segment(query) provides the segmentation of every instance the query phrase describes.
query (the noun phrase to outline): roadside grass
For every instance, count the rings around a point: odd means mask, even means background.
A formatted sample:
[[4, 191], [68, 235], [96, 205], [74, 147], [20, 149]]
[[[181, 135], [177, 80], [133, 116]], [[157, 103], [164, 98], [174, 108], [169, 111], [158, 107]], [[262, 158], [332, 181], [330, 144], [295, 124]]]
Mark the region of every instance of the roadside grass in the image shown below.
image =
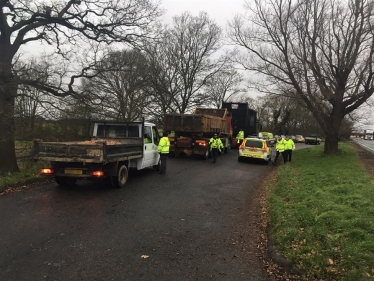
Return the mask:
[[273, 238], [277, 246], [278, 251], [297, 267], [305, 272], [309, 279], [328, 280], [374, 280], [374, 196], [372, 179], [359, 160], [358, 155], [349, 143], [340, 143], [339, 147], [340, 153], [334, 156], [323, 156], [323, 146], [314, 147], [295, 151], [292, 164], [281, 165], [277, 171], [277, 185], [271, 188], [268, 200], [268, 208]]
[[27, 165], [27, 169], [22, 165], [20, 165], [20, 169], [21, 171], [16, 173], [12, 173], [0, 176], [0, 193], [5, 191], [5, 190], [37, 182], [41, 181], [45, 181], [46, 179], [41, 177], [40, 174], [40, 170], [41, 166], [39, 163], [35, 163], [32, 165]]
[[16, 148], [17, 160], [20, 171], [21, 172], [5, 174], [0, 176], [0, 193], [12, 188], [16, 188], [25, 185], [41, 181], [45, 181], [45, 178], [40, 176], [40, 170], [44, 163], [38, 162], [34, 162], [29, 155], [33, 146], [33, 142], [29, 141], [16, 141]]

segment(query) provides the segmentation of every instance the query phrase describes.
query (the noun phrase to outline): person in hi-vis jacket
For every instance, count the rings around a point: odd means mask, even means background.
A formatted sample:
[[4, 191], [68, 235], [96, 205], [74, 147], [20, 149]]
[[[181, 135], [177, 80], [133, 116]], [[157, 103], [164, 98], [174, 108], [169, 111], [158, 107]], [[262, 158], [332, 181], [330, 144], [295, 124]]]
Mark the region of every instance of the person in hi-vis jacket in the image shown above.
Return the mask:
[[167, 162], [167, 158], [169, 153], [170, 143], [167, 132], [163, 132], [163, 136], [160, 140], [159, 144], [158, 145], [158, 151], [160, 155], [160, 157], [161, 165], [159, 174], [166, 174]]
[[213, 134], [215, 135], [210, 139], [209, 143], [210, 147], [210, 151], [212, 152], [213, 159], [213, 163], [215, 163], [217, 159], [218, 153], [219, 152], [221, 152], [223, 148], [224, 147], [222, 142], [220, 138], [217, 138], [217, 134]]

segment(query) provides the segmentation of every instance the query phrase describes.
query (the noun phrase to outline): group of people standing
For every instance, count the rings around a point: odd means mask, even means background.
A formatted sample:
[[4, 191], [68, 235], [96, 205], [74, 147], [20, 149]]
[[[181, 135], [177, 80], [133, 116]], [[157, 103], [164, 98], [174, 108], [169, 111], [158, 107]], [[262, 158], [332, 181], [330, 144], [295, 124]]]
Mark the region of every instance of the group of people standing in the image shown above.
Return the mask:
[[[280, 155], [283, 157], [284, 163], [291, 162], [292, 158], [292, 152], [295, 148], [295, 145], [292, 139], [287, 136], [284, 138], [279, 134], [276, 141], [276, 155], [272, 163], [275, 165]], [[163, 132], [163, 136], [160, 140], [158, 147], [158, 151], [160, 154], [160, 159], [161, 165], [159, 174], [165, 174], [167, 166], [167, 159], [169, 152], [170, 143], [168, 138], [168, 134], [165, 132]], [[224, 147], [221, 139], [217, 137], [217, 134], [213, 134], [215, 135], [209, 140], [209, 144], [213, 159], [213, 163], [215, 163], [217, 159], [218, 153], [221, 152]]]
[[[170, 143], [167, 132], [163, 132], [163, 135], [159, 142], [158, 147], [158, 151], [160, 155], [160, 169], [159, 174], [164, 175], [162, 174], [166, 174], [167, 162], [167, 158], [169, 154]], [[224, 146], [220, 138], [218, 138], [217, 134], [214, 134], [214, 135], [209, 141], [210, 150], [213, 158], [213, 163], [216, 163], [218, 154], [220, 151], [221, 153], [224, 148]]]
[[276, 154], [275, 158], [272, 162], [273, 166], [274, 165], [276, 164], [280, 154], [282, 155], [284, 162], [284, 163], [291, 162], [292, 156], [292, 152], [295, 148], [295, 145], [292, 139], [287, 136], [286, 135], [285, 139], [280, 135], [278, 135], [276, 142]]

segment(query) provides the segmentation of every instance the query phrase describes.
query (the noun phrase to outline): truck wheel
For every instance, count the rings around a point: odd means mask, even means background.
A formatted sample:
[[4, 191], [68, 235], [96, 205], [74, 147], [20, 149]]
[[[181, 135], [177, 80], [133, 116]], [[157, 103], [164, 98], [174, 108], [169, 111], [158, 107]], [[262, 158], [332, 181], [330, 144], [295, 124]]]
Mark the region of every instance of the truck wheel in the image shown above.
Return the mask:
[[112, 177], [111, 180], [113, 186], [117, 188], [123, 188], [125, 185], [128, 179], [128, 170], [126, 166], [127, 165], [122, 165], [118, 170], [117, 177]]
[[206, 160], [209, 158], [209, 148], [207, 148], [203, 156], [203, 159]]

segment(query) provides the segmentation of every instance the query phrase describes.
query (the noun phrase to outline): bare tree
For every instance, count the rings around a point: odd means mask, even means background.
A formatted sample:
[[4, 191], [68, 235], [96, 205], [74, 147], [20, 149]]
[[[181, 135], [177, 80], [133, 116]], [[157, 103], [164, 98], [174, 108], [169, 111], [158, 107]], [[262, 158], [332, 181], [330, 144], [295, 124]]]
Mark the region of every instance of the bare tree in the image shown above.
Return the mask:
[[171, 28], [166, 29], [161, 46], [164, 48], [164, 59], [166, 61], [161, 64], [172, 69], [167, 77], [171, 95], [173, 98], [173, 105], [179, 113], [185, 113], [205, 101], [202, 100], [206, 97], [203, 92], [202, 88], [210, 77], [219, 70], [223, 63], [219, 64], [213, 57], [221, 46], [220, 42], [222, 30], [210, 19], [206, 13], [201, 13], [195, 17], [186, 12], [179, 16], [174, 17], [173, 24]]
[[[16, 134], [18, 138], [25, 139], [32, 139], [35, 126], [35, 122], [39, 116], [45, 112], [44, 104], [46, 99], [48, 99], [45, 93], [36, 88], [26, 85], [20, 84], [18, 88], [18, 94], [15, 100], [15, 104], [16, 128]], [[45, 83], [47, 79], [47, 75], [42, 75], [48, 67], [48, 63], [38, 60], [35, 56], [24, 62], [18, 60], [16, 72], [18, 76], [22, 79], [32, 80], [33, 79], [42, 79]]]
[[97, 71], [93, 78], [85, 80], [84, 87], [84, 93], [86, 97], [86, 103], [90, 103], [103, 118], [107, 118], [115, 120], [131, 121], [138, 120], [144, 116], [145, 110], [148, 106], [151, 100], [149, 86], [147, 64], [146, 60], [139, 50], [124, 50], [122, 51], [110, 51], [99, 63], [96, 67]]
[[246, 69], [265, 75], [268, 83], [262, 86], [270, 92], [286, 93], [293, 91], [311, 112], [326, 135], [326, 140], [324, 150], [325, 154], [332, 154], [337, 152], [341, 125], [344, 117], [360, 107], [374, 93], [373, 80], [373, 74], [374, 34], [372, 26], [373, 18], [373, 0], [357, 0], [342, 1], [318, 0], [313, 1], [291, 0], [254, 0], [247, 4], [250, 12], [248, 19], [238, 17], [233, 21], [230, 37], [239, 46], [247, 51], [247, 56], [238, 59]]
[[71, 54], [78, 50], [82, 40], [93, 41], [108, 44], [118, 42], [124, 42], [128, 44], [135, 45], [139, 42], [139, 38], [144, 38], [150, 36], [150, 25], [159, 15], [158, 5], [151, 0], [132, 1], [128, 0], [119, 1], [101, 0], [72, 0], [58, 1], [0, 0], [0, 48], [1, 52], [0, 61], [0, 154], [3, 160], [0, 164], [0, 173], [18, 171], [14, 148], [14, 101], [17, 94], [18, 85], [23, 84], [38, 88], [55, 96], [63, 96], [75, 94], [77, 79], [88, 75], [89, 66], [87, 65], [78, 72], [72, 73], [67, 71], [59, 74], [60, 82], [56, 82], [56, 79], [48, 79], [48, 83], [38, 79], [28, 80], [23, 80], [12, 70], [12, 65], [21, 47], [31, 42], [36, 41], [47, 43], [56, 47], [56, 54], [61, 55], [60, 69], [64, 70], [75, 63], [66, 61]]
[[145, 49], [145, 53], [148, 63], [149, 77], [149, 81], [153, 92], [152, 97], [153, 102], [150, 105], [149, 110], [150, 120], [154, 121], [157, 124], [163, 124], [164, 120], [163, 119], [164, 115], [169, 112], [176, 112], [177, 110], [174, 101], [179, 93], [181, 92], [182, 85], [178, 74], [178, 68], [174, 67], [175, 64], [171, 49], [173, 48], [169, 41], [165, 27], [159, 27], [159, 33], [161, 37], [156, 44], [149, 44]]
[[241, 74], [232, 68], [231, 70], [223, 70], [218, 72], [207, 81], [206, 86], [206, 91], [209, 101], [217, 108], [221, 108], [222, 102], [226, 101], [230, 99], [234, 99], [239, 94], [246, 90], [241, 86], [242, 81], [243, 83], [243, 78]]

